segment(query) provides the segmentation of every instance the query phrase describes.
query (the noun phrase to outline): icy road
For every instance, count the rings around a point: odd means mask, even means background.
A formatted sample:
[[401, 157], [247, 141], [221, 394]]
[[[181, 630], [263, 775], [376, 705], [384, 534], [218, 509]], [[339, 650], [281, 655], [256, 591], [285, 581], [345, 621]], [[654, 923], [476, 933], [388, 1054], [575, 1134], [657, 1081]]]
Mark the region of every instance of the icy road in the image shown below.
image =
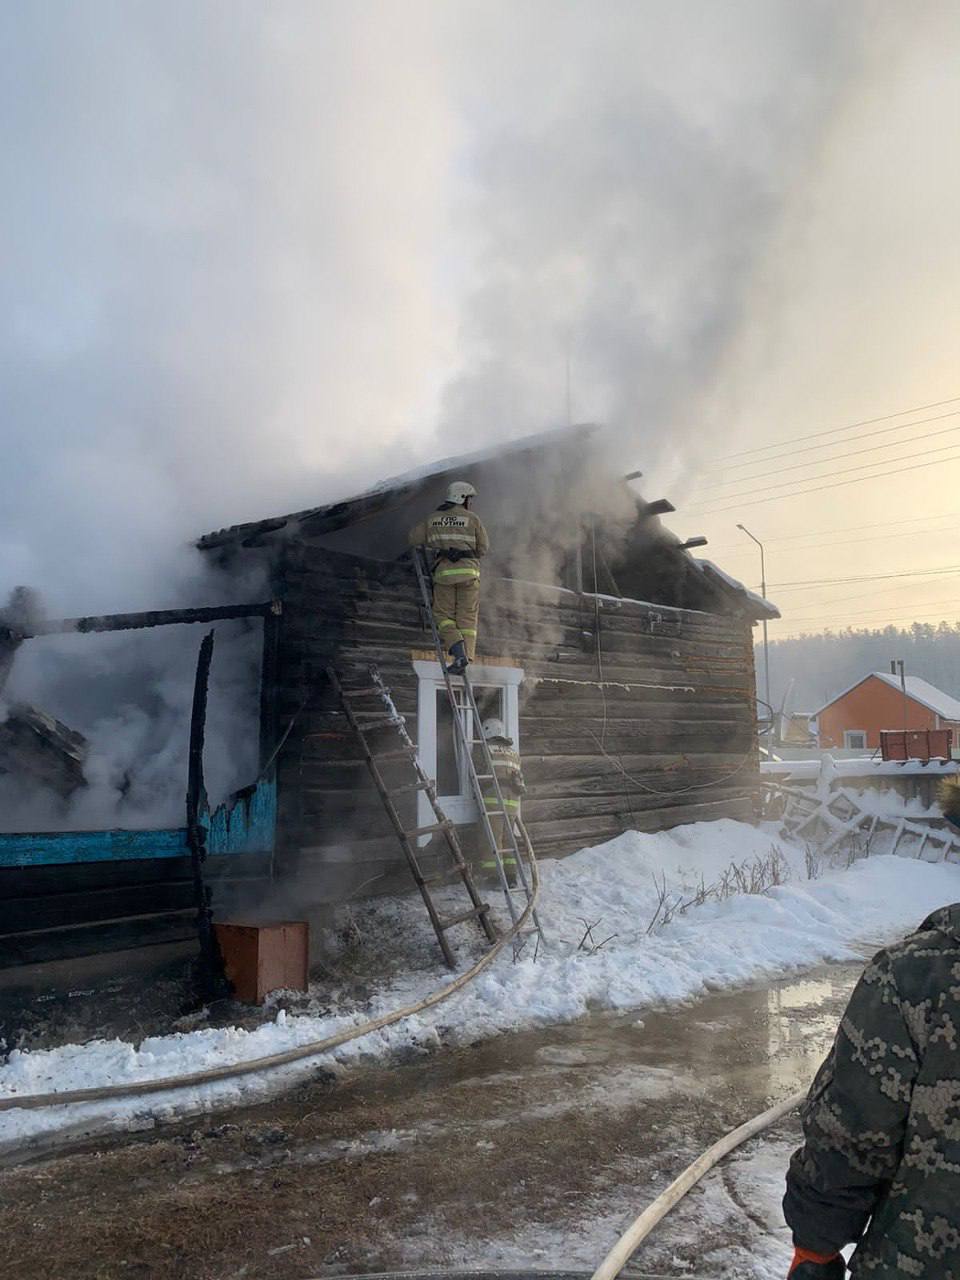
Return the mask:
[[[673, 1011], [594, 1015], [569, 1025], [503, 1035], [490, 1042], [392, 1066], [359, 1069], [347, 1082], [318, 1081], [262, 1106], [233, 1111], [0, 1173], [0, 1276], [72, 1280], [99, 1277], [283, 1280], [403, 1267], [592, 1269], [636, 1212], [718, 1135], [808, 1081], [827, 1047], [860, 966], [847, 964], [774, 986], [714, 996]], [[778, 1209], [786, 1158], [797, 1137], [788, 1123], [712, 1174], [658, 1230], [635, 1263], [643, 1275], [780, 1278], [790, 1253]]]

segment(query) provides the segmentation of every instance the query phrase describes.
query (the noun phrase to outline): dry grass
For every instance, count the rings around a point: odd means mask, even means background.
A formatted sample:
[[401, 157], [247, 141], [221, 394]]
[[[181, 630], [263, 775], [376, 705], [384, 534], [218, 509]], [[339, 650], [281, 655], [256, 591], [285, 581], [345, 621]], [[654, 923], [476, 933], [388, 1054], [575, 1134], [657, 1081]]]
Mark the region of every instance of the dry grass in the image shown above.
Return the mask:
[[784, 883], [789, 879], [789, 866], [777, 845], [771, 845], [768, 855], [745, 860], [741, 863], [731, 862], [715, 883], [707, 885], [702, 875], [697, 890], [687, 898], [681, 891], [674, 894], [668, 891], [665, 874], [659, 882], [654, 874], [658, 897], [654, 913], [646, 929], [647, 934], [658, 932], [672, 922], [674, 918], [709, 901], [723, 901], [736, 895], [765, 893], [771, 888]]

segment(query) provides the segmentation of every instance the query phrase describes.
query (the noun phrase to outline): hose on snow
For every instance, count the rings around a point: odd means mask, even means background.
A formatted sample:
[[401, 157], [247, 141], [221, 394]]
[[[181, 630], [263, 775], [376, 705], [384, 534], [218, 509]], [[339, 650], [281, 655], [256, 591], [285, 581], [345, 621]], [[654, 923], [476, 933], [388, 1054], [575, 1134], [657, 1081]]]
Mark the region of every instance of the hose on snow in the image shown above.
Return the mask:
[[476, 963], [449, 983], [416, 1002], [323, 1039], [266, 1056], [182, 1075], [97, 1087], [0, 1098], [0, 1111], [19, 1109], [37, 1109], [73, 1104], [98, 1102], [205, 1085], [273, 1069], [320, 1055], [442, 1003], [464, 988], [491, 964], [509, 943], [520, 934], [530, 920], [537, 905], [540, 887], [539, 867], [530, 840], [524, 840], [531, 871], [530, 896], [525, 908], [516, 921]]
[[640, 1245], [668, 1212], [723, 1158], [746, 1141], [770, 1127], [802, 1103], [807, 1093], [803, 1091], [792, 1095], [730, 1132], [709, 1148], [680, 1175], [629, 1227], [593, 1274], [590, 1280], [614, 1280]]

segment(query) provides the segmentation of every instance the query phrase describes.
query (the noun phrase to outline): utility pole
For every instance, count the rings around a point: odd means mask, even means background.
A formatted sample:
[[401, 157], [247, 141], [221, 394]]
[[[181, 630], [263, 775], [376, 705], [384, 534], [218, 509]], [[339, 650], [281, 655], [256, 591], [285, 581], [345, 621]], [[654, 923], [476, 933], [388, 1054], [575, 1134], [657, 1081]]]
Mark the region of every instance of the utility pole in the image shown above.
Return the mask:
[[[765, 616], [762, 622], [763, 634], [765, 699], [770, 712], [772, 723], [775, 718], [771, 701], [768, 635], [767, 620]], [[760, 548], [761, 574], [761, 593], [766, 599], [765, 560], [763, 543], [742, 524], [737, 524], [737, 528], [744, 532]], [[776, 728], [774, 724], [773, 731], [776, 736]]]
[[[895, 676], [899, 673], [903, 700], [903, 724], [905, 736], [908, 730], [908, 698], [905, 680], [905, 667], [903, 659], [892, 659], [890, 663], [891, 670], [891, 674]], [[906, 750], [906, 737], [905, 739], [905, 752]]]

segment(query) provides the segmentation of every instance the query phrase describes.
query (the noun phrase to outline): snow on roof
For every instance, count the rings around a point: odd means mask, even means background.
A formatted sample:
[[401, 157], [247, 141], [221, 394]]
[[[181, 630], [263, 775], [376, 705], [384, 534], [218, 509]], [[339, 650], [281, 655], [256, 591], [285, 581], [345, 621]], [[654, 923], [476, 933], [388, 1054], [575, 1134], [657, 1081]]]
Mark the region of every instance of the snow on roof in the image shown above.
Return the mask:
[[692, 562], [703, 572], [710, 572], [714, 574], [735, 591], [744, 595], [754, 607], [758, 618], [776, 619], [781, 617], [778, 607], [770, 601], [749, 589], [742, 583], [720, 568], [710, 560], [691, 557]]
[[[960, 721], [960, 701], [917, 676], [907, 676], [905, 680], [907, 696], [912, 700], [927, 708], [943, 718], [953, 721]], [[887, 672], [875, 671], [859, 679], [818, 708], [812, 715], [817, 716], [873, 676], [898, 691], [902, 690], [899, 677]]]

